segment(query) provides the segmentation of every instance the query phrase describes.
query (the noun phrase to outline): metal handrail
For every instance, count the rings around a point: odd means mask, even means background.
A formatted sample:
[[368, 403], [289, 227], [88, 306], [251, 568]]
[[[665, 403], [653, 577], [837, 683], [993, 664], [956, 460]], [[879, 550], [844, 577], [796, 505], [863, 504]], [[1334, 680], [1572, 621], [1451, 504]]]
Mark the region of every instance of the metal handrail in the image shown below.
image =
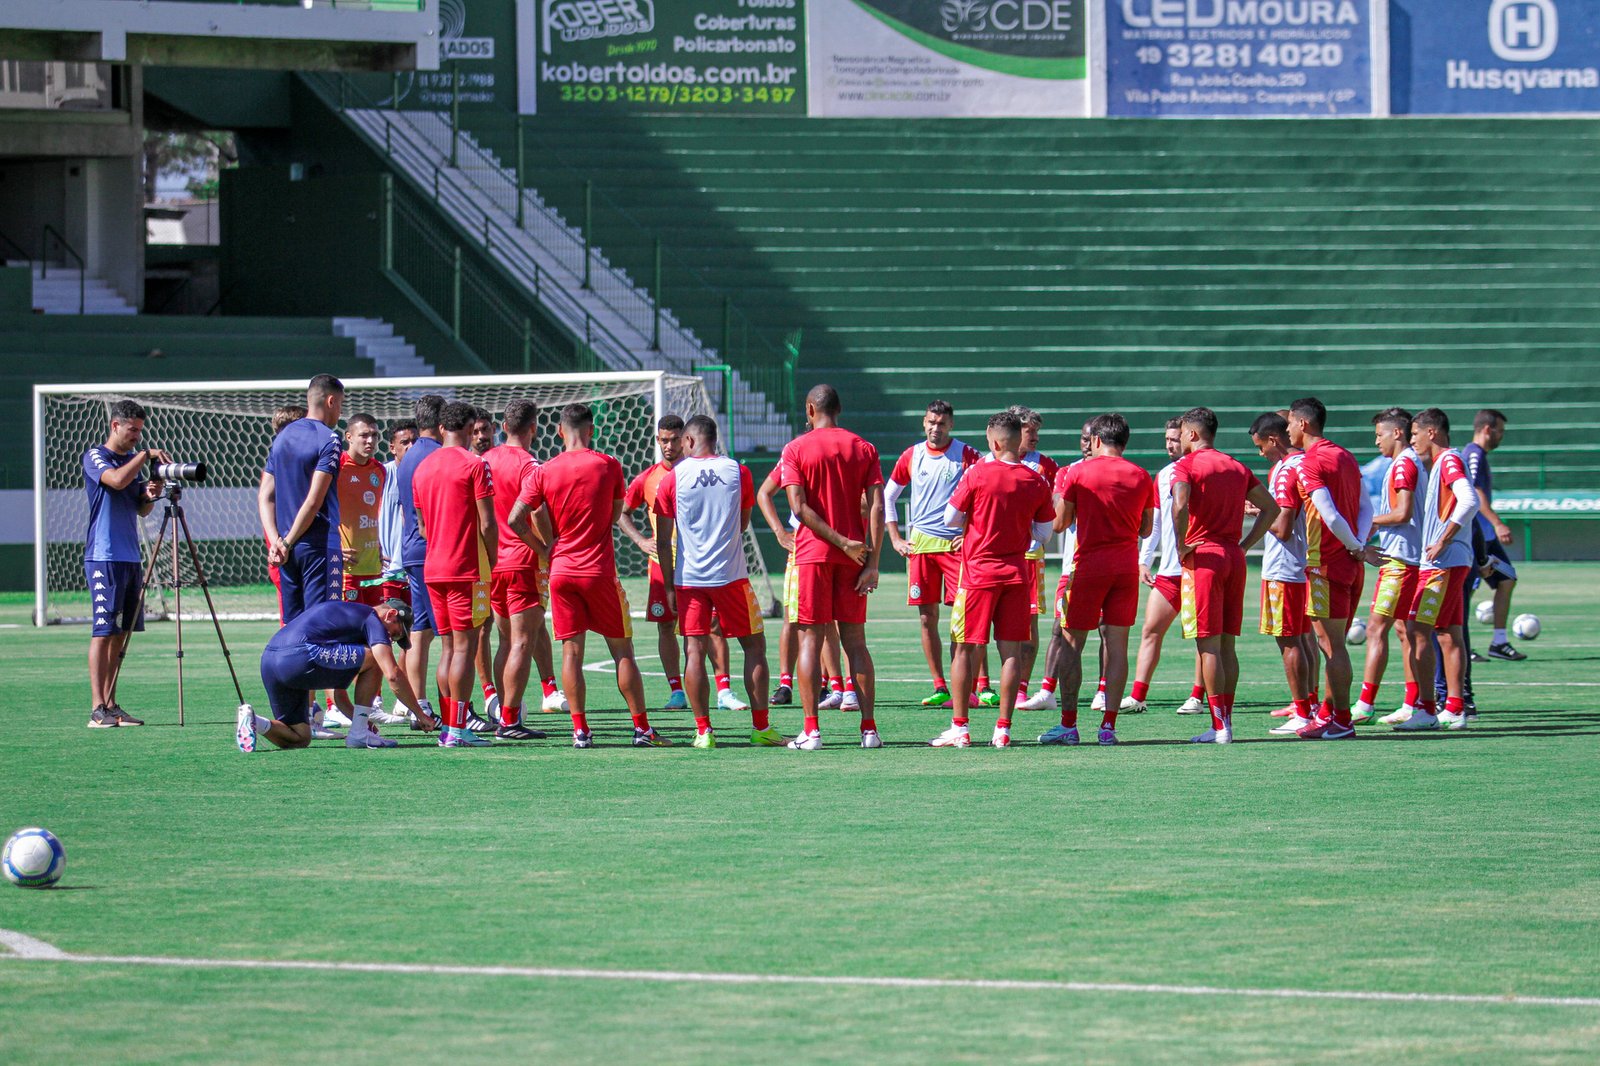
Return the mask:
[[2, 243], [8, 248], [19, 255], [21, 259], [29, 265], [30, 271], [34, 261], [34, 257], [18, 244], [1, 231], [0, 233], [0, 243]]
[[48, 270], [47, 239], [53, 236], [62, 249], [78, 263], [80, 299], [78, 312], [81, 316], [85, 311], [85, 284], [86, 268], [85, 261], [57, 230], [51, 225], [47, 223], [42, 226], [40, 249], [40, 280], [46, 279]]

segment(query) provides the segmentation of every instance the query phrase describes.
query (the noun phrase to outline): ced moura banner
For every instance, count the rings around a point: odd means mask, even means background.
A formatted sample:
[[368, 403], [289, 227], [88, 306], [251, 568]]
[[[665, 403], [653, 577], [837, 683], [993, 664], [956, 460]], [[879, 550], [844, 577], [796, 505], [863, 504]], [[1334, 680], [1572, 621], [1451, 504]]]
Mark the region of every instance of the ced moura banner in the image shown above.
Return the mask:
[[1113, 116], [1358, 116], [1372, 113], [1370, 0], [1106, 0], [1106, 111]]
[[539, 113], [600, 107], [653, 113], [806, 114], [805, 0], [539, 0], [534, 67]]
[[955, 117], [968, 116], [1086, 116], [1087, 112], [1085, 0], [809, 0], [811, 44], [811, 115], [824, 116]]

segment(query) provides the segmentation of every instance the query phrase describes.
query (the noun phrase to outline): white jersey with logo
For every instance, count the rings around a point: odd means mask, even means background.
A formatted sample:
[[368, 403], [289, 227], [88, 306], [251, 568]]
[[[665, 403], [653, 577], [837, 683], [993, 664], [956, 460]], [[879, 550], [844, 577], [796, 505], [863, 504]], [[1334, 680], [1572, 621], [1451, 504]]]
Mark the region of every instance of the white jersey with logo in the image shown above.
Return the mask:
[[403, 529], [403, 514], [399, 495], [398, 460], [391, 460], [383, 464], [386, 476], [381, 492], [379, 514], [379, 544], [385, 574], [401, 571], [401, 541]]
[[1182, 567], [1172, 519], [1173, 502], [1172, 485], [1173, 475], [1177, 464], [1173, 461], [1160, 470], [1156, 477], [1159, 505], [1151, 535], [1142, 540], [1140, 557], [1144, 565], [1152, 568], [1153, 576], [1174, 578], [1182, 576]]
[[[967, 455], [973, 449], [958, 439], [952, 439], [945, 449], [935, 453], [924, 440], [906, 450], [891, 477], [899, 483], [909, 485], [910, 495], [907, 514], [907, 527], [913, 552], [942, 552], [952, 550], [950, 542], [962, 533], [944, 522], [945, 509], [966, 466], [972, 461]], [[908, 481], [900, 481], [898, 474], [908, 475]]]
[[[1307, 535], [1304, 508], [1297, 508], [1288, 539], [1280, 540], [1270, 533], [1263, 538], [1262, 580], [1302, 584], [1307, 580]], [[1299, 492], [1289, 484], [1303, 459], [1303, 453], [1295, 453], [1275, 463], [1270, 472], [1268, 486], [1275, 500], [1282, 500], [1286, 494], [1295, 495]]]
[[728, 456], [686, 457], [673, 468], [670, 485], [664, 478], [657, 492], [672, 491], [672, 515], [676, 530], [675, 584], [682, 587], [711, 588], [725, 586], [748, 576], [741, 522], [741, 511], [753, 503], [753, 483], [749, 469]]
[[[1461, 454], [1453, 449], [1446, 449], [1436, 456], [1432, 466], [1427, 469], [1425, 486], [1418, 495], [1421, 518], [1422, 543], [1425, 547], [1436, 543], [1443, 535], [1457, 504], [1453, 490], [1454, 483], [1465, 481], [1475, 502], [1477, 492], [1472, 488]], [[1445, 548], [1432, 562], [1422, 562], [1421, 569], [1429, 570], [1471, 566], [1473, 562], [1472, 531], [1473, 519], [1469, 513]]]
[[[1426, 477], [1424, 464], [1413, 448], [1408, 447], [1391, 462], [1384, 475], [1381, 489], [1375, 502], [1374, 513], [1379, 516], [1393, 513], [1396, 508], [1398, 492], [1408, 487], [1413, 493], [1412, 515], [1409, 521], [1396, 525], [1375, 525], [1378, 548], [1385, 557], [1412, 566], [1419, 566], [1421, 553], [1421, 515], [1423, 483]], [[1409, 469], [1411, 474], [1409, 486], [1403, 472]]]

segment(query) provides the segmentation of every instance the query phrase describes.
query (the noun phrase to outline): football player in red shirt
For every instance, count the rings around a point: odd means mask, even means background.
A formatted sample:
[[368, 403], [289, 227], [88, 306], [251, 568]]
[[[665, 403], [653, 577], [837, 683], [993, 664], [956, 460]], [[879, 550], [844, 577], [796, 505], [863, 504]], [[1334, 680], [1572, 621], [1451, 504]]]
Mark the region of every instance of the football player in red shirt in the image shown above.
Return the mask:
[[794, 617], [800, 628], [798, 679], [805, 719], [803, 732], [788, 745], [798, 750], [817, 750], [822, 744], [817, 714], [820, 683], [820, 651], [828, 625], [837, 621], [843, 652], [851, 668], [860, 703], [862, 747], [882, 747], [874, 717], [875, 673], [865, 639], [866, 595], [877, 589], [885, 523], [882, 473], [876, 448], [857, 435], [837, 426], [841, 405], [837, 391], [827, 384], [813, 386], [806, 398], [806, 416], [811, 429], [785, 446], [782, 463], [782, 480], [792, 512], [802, 524], [796, 535], [797, 600]]
[[[1264, 536], [1281, 510], [1271, 494], [1244, 465], [1214, 447], [1219, 420], [1210, 408], [1196, 407], [1180, 416], [1179, 437], [1184, 451], [1173, 472], [1173, 527], [1183, 565], [1181, 596], [1184, 636], [1196, 640], [1212, 719], [1212, 728], [1192, 739], [1195, 743], [1231, 743], [1231, 712], [1239, 671], [1235, 643], [1242, 630], [1246, 581], [1245, 552]], [[1241, 542], [1246, 500], [1259, 509], [1252, 526]]]
[[671, 743], [650, 726], [645, 706], [643, 685], [634, 654], [629, 604], [617, 576], [612, 530], [622, 511], [625, 486], [623, 471], [617, 459], [591, 448], [594, 429], [592, 409], [577, 402], [563, 408], [559, 425], [564, 450], [533, 472], [521, 491], [509, 517], [514, 525], [542, 511], [554, 536], [549, 579], [550, 608], [556, 639], [562, 640], [562, 680], [571, 709], [576, 749], [594, 746], [585, 711], [584, 649], [587, 631], [601, 634], [615, 662], [617, 686], [631, 714], [634, 726], [633, 745], [643, 747], [664, 746]]

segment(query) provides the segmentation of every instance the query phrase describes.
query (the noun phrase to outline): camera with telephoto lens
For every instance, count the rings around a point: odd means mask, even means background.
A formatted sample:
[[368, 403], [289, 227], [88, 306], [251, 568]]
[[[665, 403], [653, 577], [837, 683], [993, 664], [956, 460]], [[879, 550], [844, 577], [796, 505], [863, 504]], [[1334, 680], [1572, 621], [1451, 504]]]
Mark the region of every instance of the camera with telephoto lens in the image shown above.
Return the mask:
[[155, 479], [165, 481], [181, 481], [203, 483], [207, 480], [207, 467], [204, 462], [188, 463], [171, 462], [155, 464], [153, 475]]

